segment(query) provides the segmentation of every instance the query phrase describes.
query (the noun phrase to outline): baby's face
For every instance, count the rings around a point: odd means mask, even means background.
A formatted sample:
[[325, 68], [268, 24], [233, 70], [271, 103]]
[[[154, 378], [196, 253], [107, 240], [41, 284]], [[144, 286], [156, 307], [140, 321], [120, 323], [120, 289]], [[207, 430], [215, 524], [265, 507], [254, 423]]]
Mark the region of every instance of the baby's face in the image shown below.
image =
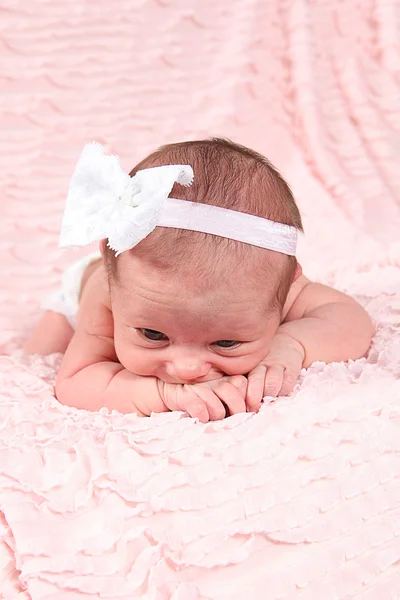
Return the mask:
[[246, 374], [257, 365], [267, 353], [272, 339], [280, 323], [280, 313], [276, 310], [268, 310], [268, 298], [250, 284], [248, 274], [237, 272], [234, 277], [234, 284], [219, 279], [203, 292], [196, 288], [195, 277], [172, 278], [133, 257], [121, 255], [118, 267], [118, 281], [111, 284], [111, 299], [114, 322], [114, 339], [117, 356], [123, 366], [132, 373], [144, 376], [154, 376], [168, 383], [196, 383], [218, 378], [224, 375]]

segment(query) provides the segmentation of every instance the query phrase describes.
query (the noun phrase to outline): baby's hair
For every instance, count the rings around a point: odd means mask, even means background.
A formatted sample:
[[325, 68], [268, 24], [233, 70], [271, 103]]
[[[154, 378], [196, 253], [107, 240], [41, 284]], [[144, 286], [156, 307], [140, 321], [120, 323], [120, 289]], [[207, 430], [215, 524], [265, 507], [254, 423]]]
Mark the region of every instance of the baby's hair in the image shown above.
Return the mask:
[[[131, 171], [130, 176], [142, 169], [171, 164], [190, 164], [194, 172], [194, 184], [188, 188], [175, 183], [170, 196], [184, 200], [213, 205], [243, 212], [295, 227], [298, 231], [303, 231], [301, 217], [292, 193], [288, 185], [278, 172], [263, 155], [227, 139], [214, 138], [206, 140], [182, 142], [163, 146], [143, 160]], [[273, 285], [274, 308], [282, 308], [293, 280], [297, 264], [296, 257], [287, 256], [284, 270], [274, 277], [271, 268], [274, 252], [218, 236], [186, 230], [158, 227], [131, 251], [150, 260], [157, 267], [171, 273], [184, 273], [188, 268], [195, 273], [199, 286], [222, 268], [234, 276], [235, 265], [244, 264], [260, 279], [260, 286], [267, 280], [277, 281]], [[107, 247], [105, 252], [109, 276], [116, 281], [118, 257]]]

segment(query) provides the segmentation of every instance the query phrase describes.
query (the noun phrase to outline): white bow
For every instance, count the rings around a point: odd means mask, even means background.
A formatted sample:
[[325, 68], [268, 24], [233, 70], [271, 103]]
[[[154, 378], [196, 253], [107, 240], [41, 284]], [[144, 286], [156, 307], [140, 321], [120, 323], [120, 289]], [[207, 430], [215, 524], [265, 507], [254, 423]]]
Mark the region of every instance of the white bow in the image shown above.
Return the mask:
[[78, 161], [71, 180], [63, 217], [59, 244], [61, 248], [80, 247], [107, 238], [109, 247], [115, 251], [117, 255], [132, 248], [147, 236], [156, 227], [164, 203], [170, 193], [175, 182], [188, 186], [193, 183], [193, 168], [188, 165], [169, 165], [140, 170], [132, 178], [121, 168], [118, 156], [106, 156], [100, 143], [93, 142], [85, 146]]

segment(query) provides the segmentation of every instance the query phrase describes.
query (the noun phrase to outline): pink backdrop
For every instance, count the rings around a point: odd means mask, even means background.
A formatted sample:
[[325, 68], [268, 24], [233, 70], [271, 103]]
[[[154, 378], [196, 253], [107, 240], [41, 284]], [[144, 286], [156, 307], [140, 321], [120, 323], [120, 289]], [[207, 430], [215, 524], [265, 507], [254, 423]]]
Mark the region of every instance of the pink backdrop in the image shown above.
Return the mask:
[[[3, 0], [0, 4], [0, 448], [0, 598], [28, 600], [79, 600], [90, 598], [165, 600], [351, 600], [396, 600], [400, 589], [400, 341], [399, 322], [400, 300], [400, 92], [399, 77], [400, 3], [396, 0], [134, 0]], [[57, 404], [52, 394], [57, 358], [25, 360], [17, 350], [39, 317], [41, 298], [59, 283], [62, 269], [75, 255], [57, 249], [60, 220], [69, 179], [84, 142], [95, 139], [120, 156], [126, 169], [162, 143], [213, 135], [226, 136], [266, 154], [289, 180], [302, 210], [306, 234], [301, 241], [299, 257], [307, 274], [356, 296], [372, 314], [378, 331], [368, 358], [351, 364], [313, 365], [295, 395], [266, 407], [256, 415], [243, 415], [204, 427], [175, 413], [148, 419], [80, 413]], [[66, 565], [75, 570], [74, 591]]]
[[184, 0], [177, 1], [59, 2], [52, 0], [31, 3], [4, 1], [0, 8], [1, 95], [0, 99], [1, 267], [5, 284], [0, 291], [2, 343], [24, 334], [37, 317], [37, 301], [58, 282], [60, 261], [71, 259], [56, 248], [62, 206], [71, 172], [84, 143], [95, 138], [120, 155], [127, 170], [150, 150], [163, 143], [211, 135], [227, 136], [264, 153], [280, 168], [293, 187], [305, 218], [306, 236], [300, 253], [307, 274], [324, 279], [331, 264], [347, 257], [354, 263], [386, 251], [398, 235], [400, 218], [399, 197], [400, 118], [398, 1], [394, 0], [310, 1], [302, 0], [254, 0], [227, 2]]

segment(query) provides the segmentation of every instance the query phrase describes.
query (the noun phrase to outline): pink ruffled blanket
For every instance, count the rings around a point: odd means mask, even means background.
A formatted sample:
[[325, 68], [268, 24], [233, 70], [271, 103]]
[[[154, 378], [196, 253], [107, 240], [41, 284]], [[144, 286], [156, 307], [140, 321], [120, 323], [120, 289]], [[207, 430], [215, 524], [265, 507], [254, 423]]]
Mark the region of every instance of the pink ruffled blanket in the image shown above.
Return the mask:
[[[2, 69], [0, 180], [1, 184], [0, 395], [0, 598], [24, 600], [142, 599], [147, 600], [394, 600], [400, 597], [400, 307], [399, 183], [400, 125], [397, 0], [336, 3], [274, 0], [237, 3], [233, 13], [229, 2], [135, 3], [125, 0], [118, 4], [102, 2], [71, 5], [52, 0], [32, 9], [28, 2], [1, 9], [0, 30]], [[258, 415], [241, 415], [203, 426], [179, 413], [143, 418], [79, 411], [58, 405], [51, 390], [60, 356], [24, 358], [18, 348], [40, 316], [40, 299], [58, 284], [63, 267], [74, 257], [57, 249], [57, 236], [68, 179], [83, 143], [94, 138], [121, 154], [127, 169], [158, 143], [218, 133], [267, 153], [292, 184], [304, 216], [306, 234], [299, 252], [305, 274], [353, 295], [371, 312], [378, 329], [368, 358], [348, 364], [315, 364], [303, 375], [293, 396], [265, 405]]]

